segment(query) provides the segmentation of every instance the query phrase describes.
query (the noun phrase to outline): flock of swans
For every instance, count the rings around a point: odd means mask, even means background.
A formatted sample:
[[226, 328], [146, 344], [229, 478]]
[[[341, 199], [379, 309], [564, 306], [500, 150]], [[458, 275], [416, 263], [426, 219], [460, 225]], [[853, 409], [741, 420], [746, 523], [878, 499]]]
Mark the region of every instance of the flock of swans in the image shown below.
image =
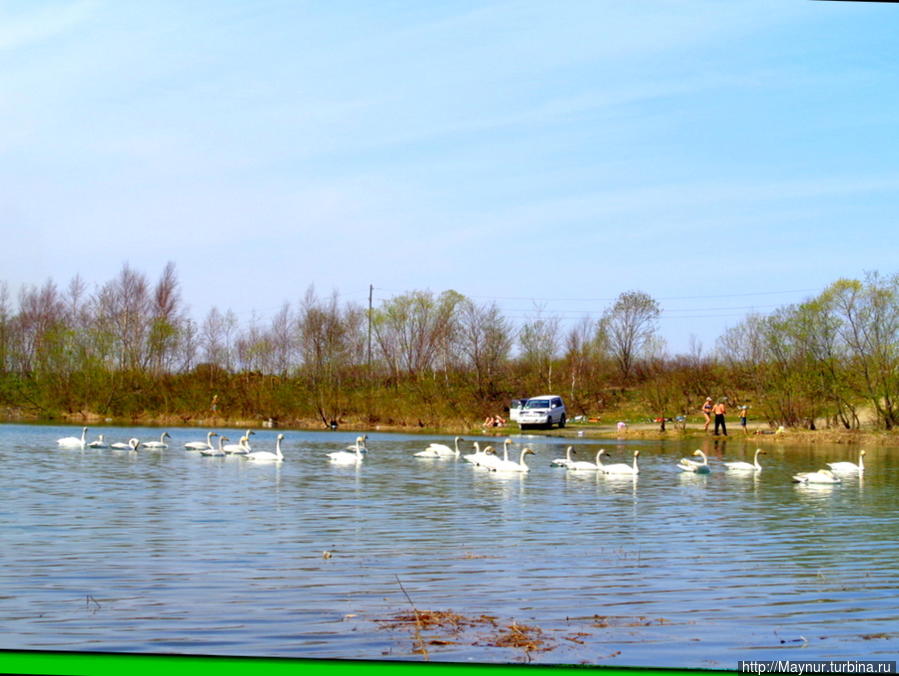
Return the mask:
[[[459, 446], [462, 437], [455, 437], [455, 449], [442, 444], [433, 443], [424, 450], [413, 454], [421, 458], [460, 458], [472, 464], [495, 472], [528, 472], [529, 468], [525, 461], [525, 456], [535, 453], [527, 447], [521, 451], [518, 462], [509, 459], [509, 450], [512, 440], [507, 438], [503, 443], [503, 459], [499, 458], [491, 445], [481, 450], [479, 442], [473, 442], [474, 453], [462, 455]], [[572, 446], [567, 446], [565, 458], [556, 458], [549, 462], [551, 466], [564, 468], [572, 472], [593, 472], [611, 475], [636, 477], [639, 473], [638, 459], [640, 450], [634, 450], [632, 463], [603, 464], [602, 460], [605, 450], [601, 448], [596, 454], [593, 462], [574, 459], [575, 451]], [[846, 462], [827, 463], [829, 468], [795, 474], [792, 478], [794, 483], [809, 484], [832, 484], [841, 483], [840, 474], [863, 474], [865, 450], [860, 450], [858, 463]], [[702, 474], [710, 472], [712, 468], [705, 453], [698, 449], [692, 455], [701, 459], [683, 458], [675, 465], [681, 471]], [[759, 472], [763, 470], [758, 457], [766, 453], [761, 449], [756, 449], [752, 463], [741, 461], [722, 462], [726, 471], [736, 473]]]
[[[274, 451], [253, 451], [248, 438], [255, 433], [249, 429], [237, 444], [224, 444], [231, 439], [212, 431], [208, 432], [206, 441], [194, 441], [185, 443], [184, 448], [188, 451], [196, 451], [205, 456], [217, 456], [234, 455], [241, 456], [251, 461], [280, 461], [284, 459], [280, 444], [284, 437], [283, 433], [277, 436]], [[158, 441], [148, 441], [142, 442], [135, 437], [126, 442], [107, 443], [103, 434], [98, 435], [98, 439], [87, 443], [87, 435], [88, 427], [83, 427], [81, 437], [70, 436], [58, 439], [56, 444], [62, 449], [103, 449], [107, 448], [135, 452], [142, 449], [162, 451], [170, 448], [165, 439], [172, 439], [168, 432], [163, 432]], [[212, 437], [219, 437], [217, 447], [212, 444]]]
[[[802, 484], [838, 484], [842, 482], [840, 475], [848, 475], [855, 474], [861, 476], [864, 472], [864, 462], [865, 450], [859, 450], [858, 463], [844, 461], [827, 463], [829, 469], [821, 469], [814, 471], [798, 473], [792, 476], [792, 482]], [[698, 449], [693, 453], [693, 457], [701, 457], [700, 461], [682, 457], [677, 466], [682, 471], [698, 473], [707, 473], [711, 471], [706, 454]], [[742, 461], [724, 462], [725, 470], [733, 472], [759, 472], [763, 469], [759, 461], [759, 455], [764, 455], [765, 451], [756, 449], [752, 463]]]
[[[454, 447], [432, 442], [425, 450], [414, 453], [416, 458], [450, 459], [461, 458], [474, 466], [498, 473], [526, 473], [530, 469], [525, 460], [528, 455], [534, 455], [534, 450], [525, 447], [519, 453], [517, 461], [509, 458], [511, 439], [504, 440], [502, 459], [491, 444], [482, 449], [478, 442], [473, 442], [474, 453], [463, 454], [459, 444], [464, 438], [455, 436]], [[263, 461], [279, 462], [285, 459], [280, 446], [285, 434], [277, 435], [274, 451], [255, 451], [251, 448], [249, 438], [255, 433], [248, 429], [236, 444], [224, 444], [231, 439], [211, 430], [205, 440], [185, 443], [184, 448], [189, 451], [196, 451], [205, 456], [237, 455], [252, 461]], [[602, 459], [605, 452], [602, 448], [596, 454], [593, 462], [573, 459], [576, 452], [572, 446], [567, 446], [565, 458], [556, 458], [549, 462], [551, 466], [564, 468], [571, 472], [593, 472], [609, 475], [636, 477], [639, 473], [638, 459], [641, 451], [634, 450], [632, 463], [603, 464]], [[166, 440], [172, 437], [164, 431], [158, 441], [142, 441], [132, 437], [128, 442], [106, 443], [102, 434], [95, 441], [87, 442], [88, 427], [83, 427], [81, 437], [71, 436], [57, 439], [59, 448], [81, 449], [90, 448], [109, 448], [136, 452], [140, 449], [163, 450], [169, 448]], [[792, 475], [793, 482], [803, 484], [841, 484], [841, 475], [863, 474], [865, 450], [860, 450], [857, 463], [843, 461], [827, 463], [828, 468]], [[341, 450], [325, 455], [330, 463], [343, 465], [360, 465], [367, 455], [367, 435], [359, 435], [354, 443]], [[675, 465], [680, 471], [700, 474], [709, 473], [712, 469], [704, 452], [698, 449], [693, 452], [693, 458], [683, 458]], [[758, 457], [766, 453], [761, 449], [756, 449], [752, 463], [740, 461], [722, 462], [726, 472], [755, 473], [763, 471]], [[218, 436], [217, 447], [211, 440]]]

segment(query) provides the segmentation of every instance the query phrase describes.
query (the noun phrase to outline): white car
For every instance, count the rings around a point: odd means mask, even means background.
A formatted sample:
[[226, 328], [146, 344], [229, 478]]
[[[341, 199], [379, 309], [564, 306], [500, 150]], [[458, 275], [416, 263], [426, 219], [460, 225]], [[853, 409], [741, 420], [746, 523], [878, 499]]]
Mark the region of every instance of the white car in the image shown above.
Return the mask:
[[509, 420], [516, 422], [519, 422], [519, 417], [527, 400], [528, 399], [515, 399], [511, 401], [509, 409]]
[[552, 427], [555, 423], [561, 428], [565, 427], [567, 418], [566, 409], [561, 397], [557, 395], [541, 395], [527, 400], [518, 415], [518, 421], [521, 427], [530, 426], [545, 426]]

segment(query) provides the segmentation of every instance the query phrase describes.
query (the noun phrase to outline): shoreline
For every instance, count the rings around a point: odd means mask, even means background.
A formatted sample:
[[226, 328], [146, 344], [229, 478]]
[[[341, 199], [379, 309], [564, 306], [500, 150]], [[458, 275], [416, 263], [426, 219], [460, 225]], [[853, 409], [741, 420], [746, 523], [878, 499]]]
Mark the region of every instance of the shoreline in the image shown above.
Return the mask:
[[[623, 440], [634, 439], [655, 441], [670, 440], [714, 440], [793, 445], [836, 444], [879, 446], [899, 445], [899, 431], [827, 429], [812, 430], [787, 428], [775, 431], [765, 424], [749, 425], [746, 431], [738, 427], [726, 436], [717, 436], [703, 430], [704, 422], [688, 423], [684, 429], [672, 427], [663, 432], [656, 423], [630, 423], [625, 431], [618, 431], [617, 424], [587, 423], [570, 423], [564, 428], [521, 430], [516, 424], [492, 428], [466, 425], [462, 422], [434, 427], [393, 423], [366, 424], [363, 420], [349, 419], [340, 424], [336, 431], [355, 432], [392, 432], [409, 434], [507, 436], [531, 433], [548, 437], [583, 439]], [[64, 425], [96, 427], [154, 427], [205, 428], [216, 427], [262, 429], [269, 428], [263, 419], [208, 415], [193, 416], [179, 415], [153, 415], [115, 418], [89, 413], [68, 414], [52, 419], [43, 419], [37, 416], [23, 414], [20, 410], [7, 409], [0, 411], [0, 422], [5, 424]], [[320, 420], [306, 419], [294, 419], [275, 422], [270, 429], [313, 431], [330, 431]]]

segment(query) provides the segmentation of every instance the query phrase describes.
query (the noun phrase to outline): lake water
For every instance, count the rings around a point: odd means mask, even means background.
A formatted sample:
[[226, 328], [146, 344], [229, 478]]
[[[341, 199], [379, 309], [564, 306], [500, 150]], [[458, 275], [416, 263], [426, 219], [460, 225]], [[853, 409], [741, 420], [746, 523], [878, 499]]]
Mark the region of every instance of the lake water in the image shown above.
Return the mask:
[[[238, 457], [208, 458], [183, 449], [184, 442], [206, 438], [202, 429], [171, 429], [170, 448], [166, 451], [58, 450], [56, 438], [81, 433], [73, 427], [2, 425], [0, 429], [0, 649], [419, 660], [414, 626], [390, 622], [405, 614], [452, 610], [473, 623], [424, 629], [420, 635], [434, 661], [578, 663], [735, 669], [738, 659], [895, 659], [899, 649], [899, 450], [869, 447], [863, 481], [853, 476], [836, 486], [802, 487], [790, 482], [793, 471], [816, 469], [833, 460], [858, 460], [855, 447], [768, 448], [759, 476], [731, 476], [718, 465], [719, 458], [751, 460], [753, 445], [734, 439], [705, 447], [715, 468], [707, 475], [683, 474], [674, 465], [697, 444], [572, 440], [580, 460], [605, 447], [615, 462], [627, 462], [639, 447], [641, 472], [637, 481], [573, 474], [549, 466], [550, 459], [564, 455], [563, 439], [513, 435], [516, 451], [524, 442], [535, 451], [527, 476], [501, 477], [458, 460], [425, 460], [411, 456], [434, 440], [452, 444], [451, 438], [371, 433], [367, 459], [359, 466], [331, 466], [325, 454], [353, 442], [354, 432], [285, 432], [284, 463], [257, 465]], [[541, 630], [534, 650], [496, 645], [512, 623]], [[158, 439], [161, 429], [92, 428], [87, 437]], [[252, 438], [254, 449], [272, 449], [277, 430], [261, 430]], [[217, 430], [236, 441], [239, 430]]]

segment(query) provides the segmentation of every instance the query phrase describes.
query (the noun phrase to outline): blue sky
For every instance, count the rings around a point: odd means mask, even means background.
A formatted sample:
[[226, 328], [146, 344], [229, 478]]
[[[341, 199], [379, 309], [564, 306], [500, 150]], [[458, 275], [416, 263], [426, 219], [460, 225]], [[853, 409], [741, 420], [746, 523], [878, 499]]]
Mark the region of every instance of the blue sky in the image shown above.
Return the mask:
[[859, 277], [867, 270], [897, 273], [893, 241], [899, 194], [899, 42], [899, 5], [775, 0], [642, 0], [638, 2], [166, 2], [75, 2], [0, 2], [0, 235], [4, 244], [0, 277], [13, 289], [53, 278], [63, 287], [77, 272], [92, 285], [110, 280], [126, 262], [156, 279], [167, 261], [175, 261], [185, 299], [199, 319], [213, 306], [233, 309], [241, 319], [271, 316], [284, 301], [297, 302], [309, 285], [363, 303], [373, 283], [376, 300], [414, 289], [455, 290], [483, 302], [495, 299], [516, 322], [541, 309], [569, 320], [598, 315], [620, 292], [638, 288], [657, 298], [665, 311], [659, 327], [672, 352], [686, 352], [692, 335], [709, 351], [722, 331], [753, 310], [763, 312], [812, 295], [840, 277]]

